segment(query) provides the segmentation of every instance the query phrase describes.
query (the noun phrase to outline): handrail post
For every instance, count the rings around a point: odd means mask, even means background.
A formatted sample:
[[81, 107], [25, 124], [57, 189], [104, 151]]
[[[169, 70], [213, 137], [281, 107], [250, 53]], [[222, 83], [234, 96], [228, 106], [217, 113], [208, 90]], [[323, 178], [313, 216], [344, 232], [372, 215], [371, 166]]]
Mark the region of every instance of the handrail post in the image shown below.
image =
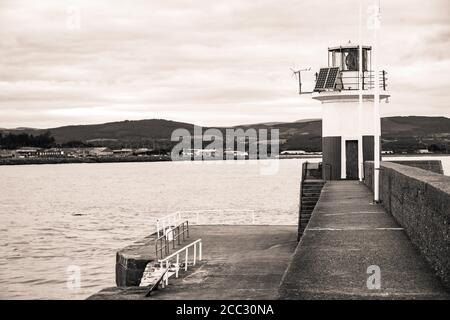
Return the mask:
[[187, 238], [189, 238], [189, 223], [187, 219], [186, 221], [187, 234]]
[[364, 90], [364, 69], [361, 74], [362, 74], [362, 90]]
[[185, 241], [185, 225], [183, 222], [182, 226], [183, 230], [182, 233], [183, 241]]
[[175, 227], [173, 230], [172, 228], [170, 232], [172, 233], [172, 240], [173, 248], [174, 250], [176, 245], [175, 242], [175, 238], [173, 237], [175, 237], [174, 233]]
[[196, 256], [197, 246], [195, 243], [193, 247], [194, 252], [193, 259], [193, 265], [197, 264], [196, 263]]
[[165, 281], [166, 283], [166, 287], [168, 284], [168, 276], [169, 262], [170, 261], [166, 260], [166, 277]]
[[179, 266], [179, 254], [177, 254], [176, 259], [176, 278], [178, 278]]
[[[185, 263], [184, 270], [186, 271], [188, 270], [189, 256], [189, 247], [193, 247], [194, 252], [193, 253], [193, 267], [197, 262], [197, 249], [198, 251], [198, 261], [202, 260], [202, 239], [197, 239], [197, 240], [186, 246], [171, 254], [171, 255], [159, 260], [159, 267], [161, 272], [165, 272], [161, 275], [162, 282], [162, 286], [168, 285], [168, 279], [169, 277], [168, 272], [171, 266], [170, 262], [172, 258], [176, 257], [176, 263], [173, 265], [175, 269], [175, 275], [177, 279], [179, 275], [180, 265], [180, 254], [185, 250]], [[196, 248], [198, 244], [198, 249]]]
[[156, 223], [157, 234], [157, 238], [159, 238], [159, 220], [157, 220]]

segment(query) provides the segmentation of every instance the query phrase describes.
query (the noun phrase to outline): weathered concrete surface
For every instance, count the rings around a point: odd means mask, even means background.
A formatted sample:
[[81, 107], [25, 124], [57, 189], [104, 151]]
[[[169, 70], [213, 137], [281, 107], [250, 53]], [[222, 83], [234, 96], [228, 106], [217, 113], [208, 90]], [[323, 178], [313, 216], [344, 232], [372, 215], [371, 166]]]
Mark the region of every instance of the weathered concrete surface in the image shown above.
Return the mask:
[[[116, 272], [116, 286], [139, 286], [141, 278], [148, 262], [156, 261], [155, 242], [156, 238], [156, 232], [120, 250], [116, 254], [116, 264], [115, 268]], [[183, 243], [185, 246], [190, 241]]]
[[[323, 189], [310, 221], [283, 279], [279, 292], [279, 298], [284, 299], [450, 299], [445, 288], [426, 261], [415, 248], [406, 235], [390, 214], [386, 213], [381, 205], [371, 205], [373, 195], [365, 185], [356, 181], [333, 181], [327, 183]], [[381, 290], [371, 290], [367, 288], [367, 268], [373, 264], [381, 268]]]
[[107, 288], [92, 296], [88, 299], [246, 299], [274, 299], [277, 295], [277, 291], [282, 277], [297, 245], [297, 226], [190, 226], [191, 240], [201, 238], [203, 245], [203, 261], [194, 267], [190, 267], [187, 273], [181, 272], [179, 278], [170, 278], [168, 287], [153, 294], [148, 298], [144, 297], [145, 288], [131, 287], [126, 288], [122, 287]]
[[[382, 162], [380, 176], [380, 197], [383, 206], [405, 230], [410, 239], [420, 250], [447, 286], [450, 289], [450, 177], [415, 168], [388, 162]], [[366, 184], [372, 189], [373, 162], [365, 162]]]
[[442, 162], [441, 160], [396, 160], [392, 161], [386, 160], [392, 163], [397, 163], [399, 164], [408, 166], [418, 168], [436, 173], [440, 174], [444, 173], [443, 169]]

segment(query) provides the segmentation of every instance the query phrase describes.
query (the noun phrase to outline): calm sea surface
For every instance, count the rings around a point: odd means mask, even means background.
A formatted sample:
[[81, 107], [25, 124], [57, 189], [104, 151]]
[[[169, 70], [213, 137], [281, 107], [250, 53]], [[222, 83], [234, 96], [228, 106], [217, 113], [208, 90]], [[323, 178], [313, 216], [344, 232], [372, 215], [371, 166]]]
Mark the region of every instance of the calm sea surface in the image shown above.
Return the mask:
[[[183, 211], [183, 216], [195, 223], [206, 224], [296, 224], [298, 212], [298, 194], [302, 159], [280, 160], [179, 163], [169, 162], [38, 165], [16, 166], [0, 166], [0, 298], [17, 299], [83, 299], [103, 288], [114, 285], [115, 254], [117, 250], [153, 232], [156, 218], [178, 211]], [[79, 266], [81, 274], [81, 289], [67, 289], [68, 274], [67, 267]], [[450, 157], [434, 158], [443, 160], [445, 174], [450, 174]], [[308, 159], [312, 163], [320, 160]]]
[[[67, 298], [71, 299], [84, 298], [105, 287], [115, 285], [115, 251], [153, 232], [156, 218], [178, 211], [194, 211], [182, 214], [191, 221], [200, 223], [251, 224], [296, 224], [298, 209], [298, 196], [302, 159], [277, 161], [183, 162], [124, 163], [0, 166], [0, 298]], [[81, 290], [71, 290], [67, 288], [67, 268], [72, 265], [79, 266], [81, 271]]]

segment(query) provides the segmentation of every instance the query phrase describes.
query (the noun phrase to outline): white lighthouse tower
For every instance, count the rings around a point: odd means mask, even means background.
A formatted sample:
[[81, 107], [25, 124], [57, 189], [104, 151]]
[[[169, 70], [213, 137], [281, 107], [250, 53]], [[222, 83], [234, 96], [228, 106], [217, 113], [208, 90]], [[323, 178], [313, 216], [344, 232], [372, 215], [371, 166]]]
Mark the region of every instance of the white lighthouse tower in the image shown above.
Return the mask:
[[[379, 101], [387, 102], [390, 95], [387, 91], [386, 74], [385, 70], [379, 71], [379, 90], [375, 90], [375, 73], [372, 68], [372, 47], [363, 45], [361, 52], [358, 45], [350, 44], [328, 48], [328, 66], [320, 69], [317, 75], [312, 98], [322, 103], [322, 149], [323, 155], [322, 170], [324, 177], [328, 180], [351, 179], [361, 179], [363, 174], [363, 162], [369, 160], [374, 160], [374, 143], [377, 130], [374, 120], [374, 97], [379, 95]], [[363, 99], [360, 104], [360, 92]], [[363, 56], [360, 62], [359, 56]]]

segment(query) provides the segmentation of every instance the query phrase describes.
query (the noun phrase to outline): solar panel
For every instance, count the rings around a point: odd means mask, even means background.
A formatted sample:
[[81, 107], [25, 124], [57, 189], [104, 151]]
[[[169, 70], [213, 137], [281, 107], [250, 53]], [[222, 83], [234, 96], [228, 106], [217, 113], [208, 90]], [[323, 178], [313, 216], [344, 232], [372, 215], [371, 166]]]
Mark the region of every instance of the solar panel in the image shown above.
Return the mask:
[[334, 67], [330, 68], [321, 68], [319, 72], [314, 90], [319, 92], [324, 90], [327, 89], [334, 89], [336, 80], [339, 73], [339, 68], [337, 67]]
[[322, 90], [325, 84], [327, 77], [329, 69], [330, 68], [321, 68], [319, 72], [319, 73], [314, 90], [314, 91], [318, 91]]
[[337, 67], [332, 67], [334, 68], [330, 68], [327, 79], [325, 85], [325, 89], [334, 89], [336, 80], [338, 74], [339, 68]]

